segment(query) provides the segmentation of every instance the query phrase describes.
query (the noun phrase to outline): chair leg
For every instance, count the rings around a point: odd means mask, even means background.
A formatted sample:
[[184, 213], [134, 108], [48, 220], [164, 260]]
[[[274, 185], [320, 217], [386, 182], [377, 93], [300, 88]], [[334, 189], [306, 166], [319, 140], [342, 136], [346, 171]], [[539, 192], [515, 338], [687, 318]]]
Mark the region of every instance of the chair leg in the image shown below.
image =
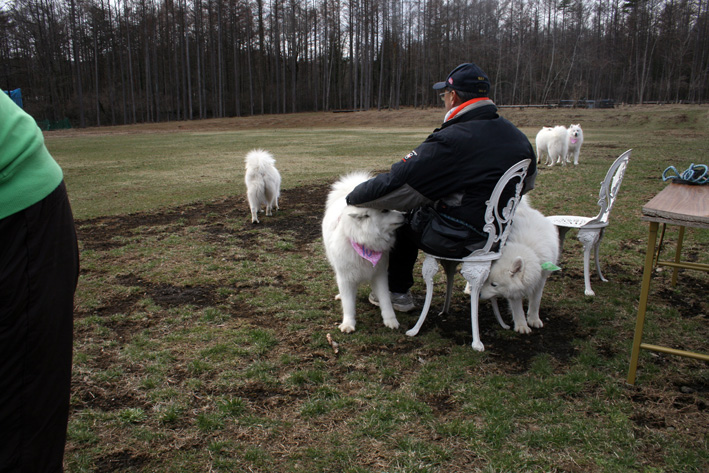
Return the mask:
[[567, 233], [570, 229], [570, 227], [557, 226], [559, 245], [559, 259], [561, 259], [561, 255], [562, 255], [565, 237]]
[[597, 241], [594, 246], [595, 259], [596, 269], [599, 277], [601, 281], [606, 282], [608, 281], [603, 275], [601, 271], [600, 260], [599, 256], [600, 246], [601, 242], [603, 238], [605, 229], [601, 229], [599, 237]]
[[591, 287], [590, 280], [590, 254], [598, 240], [599, 233], [599, 229], [579, 229], [578, 238], [584, 246], [584, 271], [585, 291], [585, 295], [590, 296], [595, 296], [595, 294]]
[[446, 291], [446, 296], [443, 308], [441, 314], [445, 314], [449, 313], [450, 306], [452, 293], [454, 282], [455, 272], [458, 262], [451, 261], [445, 260], [441, 260], [441, 264], [444, 268], [445, 273], [447, 282]]
[[415, 326], [407, 331], [406, 335], [414, 337], [418, 333], [422, 325], [425, 320], [431, 304], [433, 292], [433, 278], [438, 271], [438, 263], [434, 257], [427, 255], [422, 266], [422, 273], [426, 286], [426, 296], [423, 309]]
[[484, 346], [481, 341], [479, 336], [478, 313], [479, 295], [483, 284], [487, 278], [490, 271], [491, 261], [481, 262], [475, 264], [464, 262], [461, 271], [461, 273], [470, 285], [471, 293], [471, 313], [472, 335], [473, 339], [472, 348], [477, 351], [484, 351]]
[[[506, 324], [502, 318], [496, 296], [490, 299], [490, 300], [494, 315], [501, 327], [507, 330], [511, 328], [508, 324]], [[470, 295], [471, 291], [470, 284], [467, 282], [464, 291], [465, 294]]]
[[497, 300], [498, 299], [494, 297], [490, 299], [494, 314], [498, 322], [501, 326], [503, 328], [509, 331], [510, 327], [510, 326], [505, 323], [502, 319]]

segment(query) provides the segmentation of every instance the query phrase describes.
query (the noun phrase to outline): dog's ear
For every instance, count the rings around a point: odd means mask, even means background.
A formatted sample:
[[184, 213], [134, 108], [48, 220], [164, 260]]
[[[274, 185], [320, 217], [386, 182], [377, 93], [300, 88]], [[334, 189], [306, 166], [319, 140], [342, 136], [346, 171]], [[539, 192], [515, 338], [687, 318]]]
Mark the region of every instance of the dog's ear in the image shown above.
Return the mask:
[[510, 270], [510, 276], [513, 277], [519, 273], [524, 269], [524, 262], [523, 258], [518, 256], [513, 262], [512, 266]]

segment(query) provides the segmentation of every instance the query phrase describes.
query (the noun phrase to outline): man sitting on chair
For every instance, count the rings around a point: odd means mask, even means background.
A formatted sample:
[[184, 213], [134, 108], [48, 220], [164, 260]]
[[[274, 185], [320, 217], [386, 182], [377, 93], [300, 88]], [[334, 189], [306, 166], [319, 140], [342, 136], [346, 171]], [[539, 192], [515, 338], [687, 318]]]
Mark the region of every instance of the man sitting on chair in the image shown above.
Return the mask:
[[[451, 72], [445, 81], [434, 84], [445, 104], [446, 113], [443, 124], [413, 151], [392, 166], [390, 172], [381, 174], [361, 184], [347, 196], [347, 205], [404, 211], [408, 211], [407, 224], [398, 229], [396, 243], [390, 255], [388, 276], [393, 305], [396, 310], [407, 312], [414, 308], [410, 288], [413, 284], [413, 271], [419, 249], [438, 256], [460, 258], [483, 246], [488, 236], [483, 230], [486, 203], [499, 179], [511, 166], [524, 159], [531, 159], [522, 194], [532, 189], [536, 175], [536, 158], [531, 144], [525, 135], [511, 123], [497, 114], [497, 108], [489, 97], [490, 81], [484, 72], [472, 62], [460, 65]], [[503, 194], [501, 202], [505, 202], [514, 192], [510, 189], [507, 196]], [[379, 305], [373, 292], [369, 298], [371, 303]]]

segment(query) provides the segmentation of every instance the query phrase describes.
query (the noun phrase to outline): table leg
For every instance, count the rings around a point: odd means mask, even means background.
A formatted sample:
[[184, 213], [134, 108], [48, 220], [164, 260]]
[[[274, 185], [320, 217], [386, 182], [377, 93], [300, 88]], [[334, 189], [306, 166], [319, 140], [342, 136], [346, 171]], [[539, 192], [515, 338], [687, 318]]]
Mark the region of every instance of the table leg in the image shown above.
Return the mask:
[[[679, 232], [676, 252], [675, 257], [675, 263], [679, 264], [681, 260], [681, 252], [682, 248], [685, 229], [684, 225], [679, 227]], [[673, 273], [671, 281], [671, 286], [674, 287], [676, 286], [678, 273], [678, 268], [676, 266], [673, 270]]]
[[661, 230], [659, 240], [656, 245], [654, 253], [653, 264], [653, 270], [657, 267], [660, 260], [660, 254], [662, 250], [666, 228], [666, 223], [662, 223]]
[[658, 222], [650, 222], [649, 227], [649, 233], [643, 274], [637, 319], [631, 355], [630, 366], [627, 381], [630, 385], [635, 383], [637, 365], [638, 361], [647, 306], [647, 302], [649, 294], [650, 282], [653, 270], [653, 264], [656, 240], [657, 240]]

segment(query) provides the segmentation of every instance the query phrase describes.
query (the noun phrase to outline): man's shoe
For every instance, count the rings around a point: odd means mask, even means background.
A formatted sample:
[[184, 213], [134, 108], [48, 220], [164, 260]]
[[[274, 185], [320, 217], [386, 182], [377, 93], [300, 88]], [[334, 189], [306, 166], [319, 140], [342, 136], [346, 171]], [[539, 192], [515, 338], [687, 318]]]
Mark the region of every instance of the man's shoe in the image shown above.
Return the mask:
[[[396, 293], [390, 292], [390, 296], [393, 308], [397, 311], [403, 312], [407, 312], [411, 311], [415, 307], [412, 296], [410, 291], [407, 291], [407, 293]], [[374, 292], [370, 292], [369, 297], [369, 302], [376, 306], [380, 306], [379, 301]]]

